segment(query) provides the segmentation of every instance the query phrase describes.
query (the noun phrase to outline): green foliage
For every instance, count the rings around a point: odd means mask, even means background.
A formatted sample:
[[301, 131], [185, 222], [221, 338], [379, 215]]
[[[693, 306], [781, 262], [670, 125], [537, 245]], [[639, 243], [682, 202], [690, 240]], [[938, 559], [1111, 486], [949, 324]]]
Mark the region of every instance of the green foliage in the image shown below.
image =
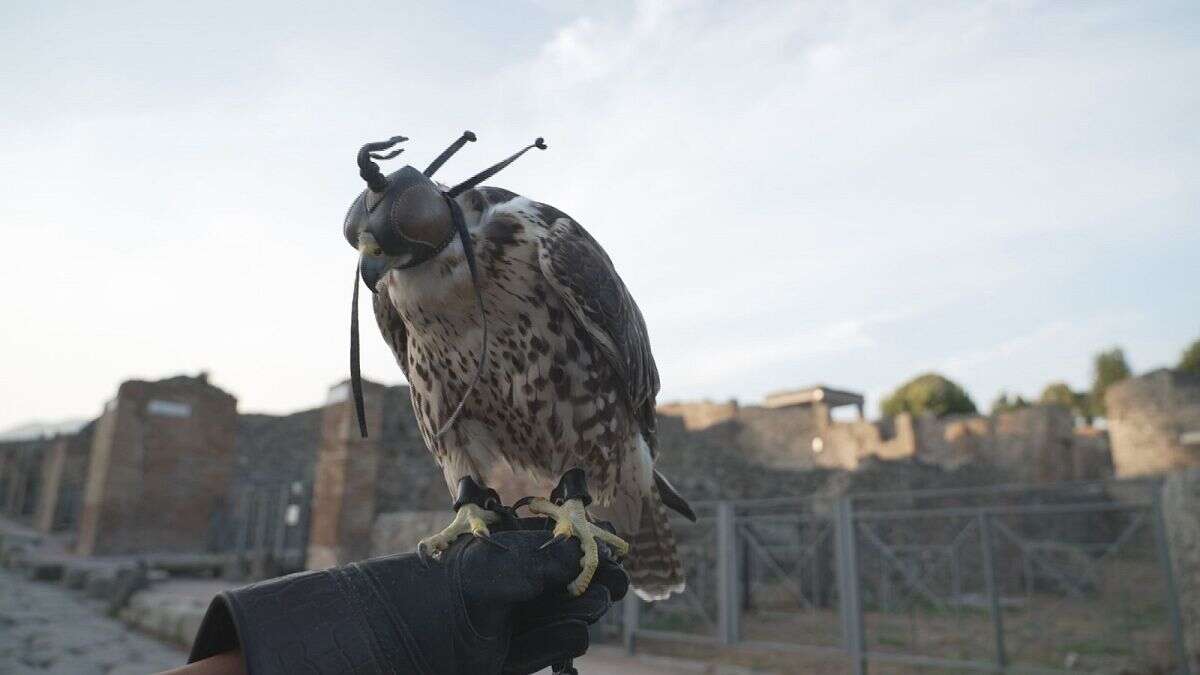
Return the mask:
[[976, 406], [965, 390], [955, 383], [936, 373], [925, 373], [902, 385], [882, 402], [881, 408], [884, 415], [891, 416], [906, 412], [916, 415], [927, 412], [939, 416], [977, 412]]
[[1191, 344], [1183, 353], [1177, 368], [1178, 370], [1195, 375], [1200, 376], [1200, 338]]
[[991, 408], [991, 413], [996, 414], [1029, 407], [1031, 404], [1018, 394], [1011, 398], [1003, 390], [993, 402]]
[[1075, 392], [1064, 382], [1053, 382], [1044, 388], [1039, 398], [1039, 403], [1046, 405], [1059, 405], [1071, 410], [1074, 414], [1085, 419], [1089, 425], [1094, 420], [1089, 395], [1083, 392]]
[[1129, 377], [1131, 373], [1122, 349], [1118, 347], [1097, 354], [1094, 358], [1093, 379], [1091, 394], [1092, 410], [1094, 414], [1102, 417], [1105, 413], [1105, 393], [1110, 386]]

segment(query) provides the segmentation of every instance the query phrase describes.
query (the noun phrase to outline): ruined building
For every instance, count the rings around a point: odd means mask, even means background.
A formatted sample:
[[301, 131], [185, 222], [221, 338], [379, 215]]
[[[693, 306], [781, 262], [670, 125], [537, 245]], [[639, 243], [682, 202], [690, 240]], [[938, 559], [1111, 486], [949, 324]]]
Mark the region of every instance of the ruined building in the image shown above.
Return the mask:
[[1178, 371], [1160, 369], [1113, 385], [1106, 393], [1106, 402], [1108, 427], [1113, 446], [1113, 459], [1119, 476], [1128, 477], [1163, 473], [1177, 469], [1200, 465], [1200, 377]]
[[[966, 464], [988, 464], [1006, 471], [1010, 479], [1026, 482], [1103, 479], [1113, 474], [1106, 437], [1092, 429], [1077, 429], [1071, 411], [1058, 406], [1034, 406], [992, 416], [956, 415], [943, 418], [905, 414], [874, 422], [863, 417], [864, 398], [858, 394], [819, 385], [809, 388], [768, 394], [762, 406], [741, 406], [737, 403], [676, 403], [659, 407], [662, 414], [681, 418], [688, 430], [715, 433], [748, 456], [768, 466], [793, 469], [823, 468], [853, 470], [869, 459], [914, 460], [952, 470]], [[853, 405], [858, 418], [847, 422], [833, 419], [833, 410]]]
[[[69, 542], [73, 551], [87, 555], [205, 555], [233, 561], [233, 573], [257, 577], [289, 570], [338, 564], [397, 548], [405, 523], [425, 534], [449, 518], [450, 497], [440, 471], [426, 450], [410, 407], [408, 387], [364, 383], [369, 437], [360, 439], [347, 382], [331, 387], [322, 406], [288, 415], [238, 414], [236, 398], [199, 376], [124, 382], [98, 418], [75, 433], [33, 440], [0, 442], [0, 514]], [[1158, 370], [1110, 388], [1108, 401], [1112, 451], [1106, 431], [1080, 427], [1064, 407], [1036, 406], [995, 415], [901, 416], [875, 421], [864, 419], [862, 395], [824, 386], [774, 393], [760, 405], [706, 402], [661, 405], [658, 460], [665, 473], [693, 500], [963, 485], [1103, 479], [1115, 474], [1124, 477], [1200, 465], [1200, 378]], [[499, 472], [487, 480], [509, 499], [538, 489]], [[429, 511], [428, 523], [394, 516]]]
[[237, 421], [236, 398], [210, 384], [204, 375], [194, 378], [180, 376], [156, 382], [125, 381], [94, 426], [76, 548], [82, 555], [132, 553], [151, 549], [186, 552], [204, 549], [214, 517], [221, 510], [234, 473], [234, 440]]

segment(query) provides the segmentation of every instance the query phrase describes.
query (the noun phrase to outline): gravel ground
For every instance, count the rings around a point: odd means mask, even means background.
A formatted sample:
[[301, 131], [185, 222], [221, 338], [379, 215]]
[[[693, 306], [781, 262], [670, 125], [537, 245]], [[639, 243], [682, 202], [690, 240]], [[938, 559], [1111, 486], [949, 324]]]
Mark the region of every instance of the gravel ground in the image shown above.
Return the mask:
[[66, 675], [142, 675], [180, 666], [187, 660], [185, 652], [132, 631], [118, 621], [104, 616], [99, 605], [54, 584], [31, 582], [7, 570], [0, 570], [0, 674], [51, 673]]

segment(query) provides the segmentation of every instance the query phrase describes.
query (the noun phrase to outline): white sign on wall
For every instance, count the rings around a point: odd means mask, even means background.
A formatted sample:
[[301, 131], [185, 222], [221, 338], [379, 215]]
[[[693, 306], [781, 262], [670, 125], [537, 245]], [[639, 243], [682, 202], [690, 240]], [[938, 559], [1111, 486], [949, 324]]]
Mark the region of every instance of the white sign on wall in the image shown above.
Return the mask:
[[342, 383], [329, 389], [326, 401], [326, 406], [345, 401], [349, 398], [351, 391], [349, 383]]
[[190, 404], [178, 402], [154, 399], [147, 404], [147, 411], [149, 414], [169, 417], [184, 418], [191, 416], [191, 408]]

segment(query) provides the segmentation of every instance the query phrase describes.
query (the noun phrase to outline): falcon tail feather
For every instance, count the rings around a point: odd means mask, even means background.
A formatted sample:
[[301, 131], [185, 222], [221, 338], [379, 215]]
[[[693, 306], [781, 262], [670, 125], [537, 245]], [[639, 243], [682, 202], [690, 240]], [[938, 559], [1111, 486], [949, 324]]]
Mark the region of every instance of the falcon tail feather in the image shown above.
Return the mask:
[[634, 592], [645, 601], [663, 600], [673, 594], [683, 592], [685, 588], [685, 575], [675, 539], [669, 521], [670, 517], [656, 487], [652, 486], [651, 493], [643, 498], [640, 520], [636, 533], [628, 540], [631, 547], [626, 566]]

